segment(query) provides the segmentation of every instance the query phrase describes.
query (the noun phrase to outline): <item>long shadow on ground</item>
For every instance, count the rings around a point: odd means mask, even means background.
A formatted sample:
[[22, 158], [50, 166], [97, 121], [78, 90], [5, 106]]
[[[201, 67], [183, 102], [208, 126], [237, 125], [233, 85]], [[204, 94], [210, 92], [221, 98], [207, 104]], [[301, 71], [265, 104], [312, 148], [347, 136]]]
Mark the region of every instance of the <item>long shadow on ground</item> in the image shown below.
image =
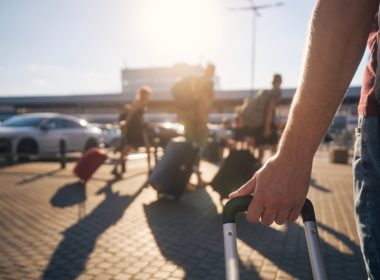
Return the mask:
[[[122, 217], [126, 209], [141, 192], [145, 184], [132, 196], [120, 196], [118, 192], [112, 192], [112, 186], [115, 180], [108, 182], [101, 190], [105, 195], [105, 199], [89, 214], [72, 226], [65, 230], [63, 234], [64, 238], [60, 243], [53, 254], [48, 265], [41, 278], [44, 279], [76, 279], [84, 270], [88, 258], [94, 249], [97, 238]], [[74, 192], [78, 191], [78, 185], [66, 185], [63, 192]], [[67, 206], [61, 201], [56, 199], [55, 203], [62, 207]], [[78, 202], [81, 200], [80, 193], [79, 194]], [[61, 198], [64, 196], [61, 192]], [[70, 206], [73, 201], [69, 202]], [[54, 199], [53, 197], [52, 204]]]
[[[159, 200], [143, 207], [151, 230], [163, 256], [183, 269], [185, 273], [184, 279], [225, 279], [225, 274], [221, 215], [217, 213], [216, 208], [208, 193], [204, 190], [199, 190], [186, 196], [179, 202]], [[260, 224], [254, 225], [248, 224], [244, 215], [240, 215], [237, 220], [237, 229], [239, 241], [240, 271], [241, 279], [260, 279], [256, 267], [265, 270], [266, 263], [272, 263], [286, 275], [298, 279], [312, 279], [312, 275], [303, 226], [296, 223], [289, 224], [280, 230]], [[359, 247], [344, 235], [324, 225], [320, 225], [321, 229], [335, 237], [341, 244], [348, 248], [347, 253], [343, 253], [333, 246], [321, 239], [322, 249], [324, 253], [329, 279], [347, 279], [348, 275], [354, 279], [365, 279], [364, 275], [363, 264], [361, 260]], [[273, 271], [273, 279], [276, 278], [276, 271]]]
[[[206, 190], [202, 189], [184, 196], [179, 202], [164, 200], [155, 201], [148, 205], [143, 205], [147, 220], [162, 255], [168, 260], [181, 267], [185, 273], [184, 279], [188, 280], [193, 279], [225, 279], [224, 273], [224, 257], [223, 246], [222, 223], [221, 215], [217, 211], [216, 207]], [[257, 273], [253, 267], [245, 267], [241, 265], [241, 271], [252, 277], [258, 277]]]
[[86, 198], [86, 194], [84, 184], [79, 181], [74, 181], [76, 182], [66, 184], [57, 191], [52, 198], [50, 202], [52, 206], [62, 208], [71, 206], [85, 202]]

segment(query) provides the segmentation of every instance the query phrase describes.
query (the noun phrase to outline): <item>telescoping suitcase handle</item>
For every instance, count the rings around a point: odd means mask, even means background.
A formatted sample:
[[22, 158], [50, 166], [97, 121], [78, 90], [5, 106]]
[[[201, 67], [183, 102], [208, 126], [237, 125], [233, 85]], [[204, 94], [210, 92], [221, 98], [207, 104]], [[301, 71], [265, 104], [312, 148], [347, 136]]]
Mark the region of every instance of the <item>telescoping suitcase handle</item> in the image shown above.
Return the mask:
[[[236, 224], [235, 222], [236, 214], [240, 212], [246, 212], [253, 196], [249, 195], [229, 200], [224, 207], [223, 212], [223, 225], [224, 247], [225, 256], [226, 276], [226, 280], [239, 280], [239, 274], [238, 259], [236, 237]], [[306, 199], [305, 203], [301, 212], [302, 220], [303, 220], [309, 254], [312, 270], [314, 280], [323, 280], [327, 279], [322, 255], [320, 245], [315, 216], [313, 204], [309, 199]]]

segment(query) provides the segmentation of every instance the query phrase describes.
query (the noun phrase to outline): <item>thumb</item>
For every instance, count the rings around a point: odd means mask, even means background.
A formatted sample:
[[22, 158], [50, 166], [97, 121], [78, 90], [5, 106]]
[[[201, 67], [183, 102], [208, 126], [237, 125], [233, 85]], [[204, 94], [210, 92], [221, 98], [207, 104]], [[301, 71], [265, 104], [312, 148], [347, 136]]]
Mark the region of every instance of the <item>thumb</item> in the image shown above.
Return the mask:
[[242, 186], [237, 190], [229, 194], [229, 199], [232, 199], [237, 197], [249, 195], [253, 193], [255, 189], [256, 183], [256, 175], [254, 176]]

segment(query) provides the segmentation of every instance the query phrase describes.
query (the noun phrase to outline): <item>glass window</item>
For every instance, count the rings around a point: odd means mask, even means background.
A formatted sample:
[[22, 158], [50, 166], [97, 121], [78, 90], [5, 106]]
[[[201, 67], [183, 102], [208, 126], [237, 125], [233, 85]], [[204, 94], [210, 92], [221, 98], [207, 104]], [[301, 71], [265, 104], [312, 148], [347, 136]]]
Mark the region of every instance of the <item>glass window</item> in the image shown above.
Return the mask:
[[83, 126], [78, 122], [71, 120], [66, 119], [62, 119], [64, 129], [65, 128], [82, 128], [85, 126]]
[[62, 119], [56, 118], [52, 118], [47, 120], [47, 124], [50, 130], [51, 129], [55, 129], [62, 128], [64, 127], [62, 121]]
[[12, 117], [6, 120], [2, 123], [2, 126], [9, 127], [38, 127], [44, 118], [40, 117], [32, 117], [18, 116], [14, 116], [16, 117]]

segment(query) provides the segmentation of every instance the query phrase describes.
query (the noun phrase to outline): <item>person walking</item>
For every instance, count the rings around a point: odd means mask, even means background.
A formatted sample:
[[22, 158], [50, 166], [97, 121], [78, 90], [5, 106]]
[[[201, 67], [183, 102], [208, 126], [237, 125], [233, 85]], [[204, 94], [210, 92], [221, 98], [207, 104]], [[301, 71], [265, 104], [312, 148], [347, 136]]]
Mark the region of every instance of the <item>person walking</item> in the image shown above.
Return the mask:
[[258, 159], [260, 163], [262, 163], [265, 147], [268, 145], [272, 147], [272, 151], [275, 151], [278, 140], [277, 132], [276, 113], [276, 108], [281, 98], [281, 90], [282, 78], [280, 74], [273, 74], [272, 87], [270, 90], [260, 90], [254, 98], [245, 98], [240, 108], [240, 115], [243, 127], [241, 130], [245, 145], [254, 150], [258, 148]]
[[248, 222], [255, 223], [260, 220], [267, 225], [273, 223], [282, 224], [287, 221], [295, 221], [299, 215], [309, 189], [313, 158], [316, 151], [333, 118], [336, 111], [344, 96], [363, 55], [367, 41], [370, 51], [370, 59], [365, 70], [358, 109], [359, 119], [354, 150], [353, 166], [354, 180], [354, 202], [357, 225], [363, 255], [369, 279], [380, 279], [380, 189], [379, 185], [380, 179], [380, 97], [379, 32], [378, 15], [380, 0], [363, 0], [359, 1], [349, 0], [318, 0], [311, 18], [306, 54], [301, 77], [291, 107], [288, 120], [277, 151], [252, 178], [236, 191], [230, 194], [230, 198], [251, 194], [255, 194], [247, 211]]
[[213, 79], [215, 72], [215, 66], [212, 64], [208, 64], [203, 74], [197, 81], [195, 87], [195, 114], [192, 122], [188, 122], [185, 126], [185, 138], [189, 141], [196, 143], [199, 149], [199, 156], [195, 166], [195, 172], [197, 176], [197, 187], [203, 187], [209, 183], [203, 179], [201, 174], [200, 167], [200, 162], [203, 153], [208, 141], [208, 123], [209, 115], [211, 111], [214, 100], [214, 84]]
[[[151, 167], [150, 144], [147, 136], [146, 127], [146, 123], [144, 118], [144, 114], [146, 110], [152, 90], [146, 86], [142, 86], [137, 93], [134, 101], [132, 105], [127, 105], [121, 115], [122, 120], [120, 121], [120, 125], [122, 133], [122, 138], [121, 142], [120, 155], [119, 159], [115, 163], [115, 165], [111, 173], [117, 177], [126, 172], [125, 158], [128, 154], [131, 149], [132, 148], [136, 149], [144, 145], [147, 155], [147, 160], [149, 172], [151, 171]], [[122, 169], [120, 174], [118, 168], [120, 165]]]
[[281, 99], [282, 91], [281, 93], [282, 76], [279, 74], [274, 74], [272, 81], [272, 89], [264, 91], [264, 94], [266, 94], [268, 100], [265, 112], [264, 123], [259, 137], [260, 141], [257, 143], [259, 152], [258, 157], [259, 162], [262, 163], [264, 155], [265, 147], [267, 145], [271, 147], [272, 154], [276, 151], [278, 142], [278, 134], [277, 130], [278, 126], [276, 119], [276, 108], [278, 104]]
[[[208, 64], [201, 77], [185, 77], [179, 80], [173, 87], [172, 92], [178, 111], [178, 119], [184, 126], [186, 140], [196, 144], [199, 150], [199, 156], [194, 167], [198, 182], [196, 186], [201, 187], [209, 184], [203, 180], [199, 167], [201, 158], [201, 155], [207, 144], [208, 138], [208, 127], [207, 127], [209, 115], [214, 101], [214, 84], [213, 79], [215, 71], [215, 66], [212, 64]], [[185, 102], [186, 107], [178, 105]]]

